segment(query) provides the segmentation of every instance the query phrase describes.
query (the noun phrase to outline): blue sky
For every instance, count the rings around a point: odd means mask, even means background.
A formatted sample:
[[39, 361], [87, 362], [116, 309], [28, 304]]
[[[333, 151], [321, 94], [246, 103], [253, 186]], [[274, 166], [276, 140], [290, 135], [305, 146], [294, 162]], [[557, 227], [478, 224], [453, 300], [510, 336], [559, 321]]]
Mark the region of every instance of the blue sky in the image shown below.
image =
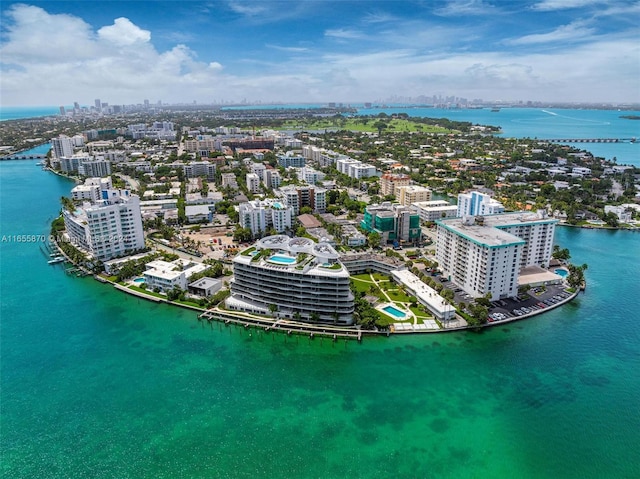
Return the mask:
[[383, 101], [395, 95], [409, 97], [439, 95], [500, 100], [640, 103], [640, 1], [575, 0], [325, 1], [88, 1], [1, 2], [0, 71], [0, 103], [6, 106], [92, 104], [95, 97], [111, 104], [140, 103], [144, 101], [213, 103], [221, 101], [304, 102], [347, 102]]

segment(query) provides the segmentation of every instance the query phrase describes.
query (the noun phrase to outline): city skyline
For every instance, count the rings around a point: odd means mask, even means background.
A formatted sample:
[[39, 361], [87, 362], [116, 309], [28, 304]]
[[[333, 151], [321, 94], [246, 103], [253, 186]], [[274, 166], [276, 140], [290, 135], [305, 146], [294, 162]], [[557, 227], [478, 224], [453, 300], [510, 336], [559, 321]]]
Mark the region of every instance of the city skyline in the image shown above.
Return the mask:
[[250, 2], [160, 2], [3, 2], [0, 53], [0, 88], [3, 107], [69, 104], [74, 101], [90, 106], [96, 97], [113, 104], [136, 104], [148, 99], [153, 106], [158, 100], [168, 103], [277, 102], [377, 102], [396, 96], [413, 97], [453, 94], [471, 100], [640, 103], [640, 42], [635, 20], [640, 12], [640, 2], [587, 0], [495, 2], [470, 0], [431, 2]]

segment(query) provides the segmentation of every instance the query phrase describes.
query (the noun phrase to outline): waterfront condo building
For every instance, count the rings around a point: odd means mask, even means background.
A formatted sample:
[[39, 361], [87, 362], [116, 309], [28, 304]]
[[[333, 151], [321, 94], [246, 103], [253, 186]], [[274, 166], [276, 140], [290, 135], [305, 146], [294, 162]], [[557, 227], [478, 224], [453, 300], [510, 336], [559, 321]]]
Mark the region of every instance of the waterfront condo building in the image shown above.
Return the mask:
[[54, 158], [70, 157], [74, 154], [74, 149], [72, 139], [65, 135], [60, 135], [60, 136], [51, 140], [52, 150], [52, 154]]
[[384, 202], [381, 204], [368, 205], [365, 210], [364, 217], [360, 224], [363, 229], [368, 232], [377, 232], [381, 237], [381, 245], [390, 242], [417, 243], [421, 237], [420, 218], [411, 208], [388, 202]]
[[254, 246], [243, 251], [233, 259], [234, 276], [231, 286], [231, 295], [226, 301], [226, 306], [231, 309], [263, 314], [271, 314], [280, 317], [309, 322], [319, 322], [346, 325], [353, 325], [354, 297], [350, 289], [350, 279], [348, 270], [340, 263], [338, 254], [328, 243], [317, 243], [307, 238], [290, 238], [284, 235], [267, 236], [260, 240]]
[[140, 203], [138, 196], [130, 194], [128, 190], [106, 190], [99, 201], [92, 204], [88, 203], [72, 212], [65, 209], [63, 215], [67, 234], [72, 244], [86, 251], [93, 257], [102, 261], [132, 253], [145, 247], [145, 243], [141, 218]]
[[457, 216], [459, 217], [481, 215], [492, 215], [504, 212], [504, 206], [499, 202], [486, 194], [475, 191], [472, 191], [468, 193], [462, 193], [458, 195], [458, 209]]
[[411, 185], [411, 180], [409, 176], [405, 174], [400, 174], [386, 173], [381, 176], [380, 181], [380, 192], [381, 196], [393, 195], [397, 195], [397, 190], [399, 187]]
[[437, 221], [436, 258], [444, 275], [474, 298], [490, 294], [492, 300], [516, 296], [520, 271], [527, 266], [548, 266], [552, 251], [553, 237], [557, 220], [549, 218], [541, 212], [536, 214], [517, 212], [484, 217], [469, 216]]

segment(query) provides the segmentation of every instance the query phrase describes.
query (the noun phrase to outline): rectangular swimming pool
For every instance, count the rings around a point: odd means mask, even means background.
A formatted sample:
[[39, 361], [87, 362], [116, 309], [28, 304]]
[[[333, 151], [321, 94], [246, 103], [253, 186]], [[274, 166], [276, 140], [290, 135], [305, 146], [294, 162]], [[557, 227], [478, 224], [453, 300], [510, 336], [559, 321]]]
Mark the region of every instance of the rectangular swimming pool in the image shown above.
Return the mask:
[[381, 309], [388, 314], [397, 318], [402, 318], [402, 319], [406, 317], [406, 314], [401, 311], [395, 307], [391, 305], [388, 305]]

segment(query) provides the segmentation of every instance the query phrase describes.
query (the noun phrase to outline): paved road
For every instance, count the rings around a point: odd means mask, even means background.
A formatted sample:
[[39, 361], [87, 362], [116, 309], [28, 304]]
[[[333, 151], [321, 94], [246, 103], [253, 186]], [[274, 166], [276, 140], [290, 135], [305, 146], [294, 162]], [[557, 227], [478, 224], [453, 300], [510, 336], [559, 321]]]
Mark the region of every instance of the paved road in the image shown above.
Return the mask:
[[124, 180], [127, 184], [129, 189], [133, 191], [138, 191], [140, 190], [140, 186], [139, 181], [129, 176], [120, 173], [116, 173], [116, 177], [117, 176]]

